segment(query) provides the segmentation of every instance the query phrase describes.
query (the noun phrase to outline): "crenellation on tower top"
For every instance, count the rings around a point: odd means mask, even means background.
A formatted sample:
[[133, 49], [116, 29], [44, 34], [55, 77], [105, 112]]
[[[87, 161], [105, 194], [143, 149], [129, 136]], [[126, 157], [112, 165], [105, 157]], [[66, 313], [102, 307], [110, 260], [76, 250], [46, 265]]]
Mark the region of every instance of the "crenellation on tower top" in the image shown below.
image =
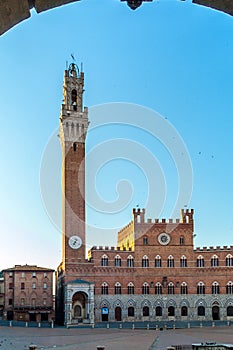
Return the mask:
[[132, 210], [134, 222], [136, 225], [144, 224], [142, 225], [154, 223], [155, 224], [182, 224], [193, 224], [194, 219], [193, 221], [194, 210], [192, 209], [181, 209], [181, 219], [177, 218], [171, 218], [165, 219], [167, 218], [160, 218], [162, 219], [157, 218], [153, 219], [149, 218], [145, 221], [145, 209], [135, 208]]
[[181, 209], [181, 219], [183, 223], [192, 223], [193, 221], [194, 209]]

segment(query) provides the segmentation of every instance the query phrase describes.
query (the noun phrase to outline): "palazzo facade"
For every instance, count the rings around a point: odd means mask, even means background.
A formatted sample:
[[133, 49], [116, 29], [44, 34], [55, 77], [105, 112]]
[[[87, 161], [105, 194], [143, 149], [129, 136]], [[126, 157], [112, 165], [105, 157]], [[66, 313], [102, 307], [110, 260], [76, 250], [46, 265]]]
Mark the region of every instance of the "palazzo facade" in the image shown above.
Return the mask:
[[179, 219], [145, 219], [145, 209], [133, 209], [132, 221], [118, 233], [117, 247], [95, 246], [90, 249], [86, 259], [85, 208], [85, 141], [88, 128], [88, 109], [83, 107], [84, 73], [79, 71], [78, 67], [73, 63], [65, 70], [63, 90], [64, 99], [61, 110], [60, 121], [60, 137], [62, 152], [62, 261], [57, 270], [57, 288], [56, 313], [57, 321], [68, 326], [83, 323], [87, 323], [119, 321], [139, 321], [182, 320], [186, 321], [203, 320], [233, 320], [233, 247], [212, 247], [194, 248], [194, 210], [182, 209]]

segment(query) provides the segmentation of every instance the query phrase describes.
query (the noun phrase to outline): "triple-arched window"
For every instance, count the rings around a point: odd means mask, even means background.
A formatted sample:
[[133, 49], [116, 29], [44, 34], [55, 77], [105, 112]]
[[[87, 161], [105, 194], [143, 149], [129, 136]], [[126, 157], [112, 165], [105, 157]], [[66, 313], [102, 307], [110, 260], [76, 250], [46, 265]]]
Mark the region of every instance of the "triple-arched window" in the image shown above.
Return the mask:
[[103, 282], [101, 288], [101, 294], [106, 295], [108, 294], [108, 284], [105, 282]]
[[162, 294], [162, 286], [160, 282], [157, 282], [155, 286], [155, 294], [160, 295]]
[[174, 267], [174, 259], [172, 255], [169, 255], [167, 261], [167, 267]]
[[169, 282], [168, 287], [168, 294], [174, 294], [174, 286], [173, 282]]
[[127, 287], [128, 289], [128, 294], [134, 294], [134, 284], [131, 282], [129, 282]]
[[204, 267], [204, 259], [202, 255], [199, 255], [197, 258], [197, 267]]
[[227, 285], [226, 286], [226, 294], [233, 294], [233, 282], [232, 281], [228, 281]]
[[226, 257], [226, 266], [233, 266], [233, 256], [230, 254], [229, 253]]
[[155, 267], [159, 267], [158, 268], [162, 267], [162, 261], [160, 255], [157, 255], [155, 258]]
[[121, 284], [118, 282], [116, 282], [115, 285], [115, 294], [121, 294]]
[[180, 267], [187, 267], [187, 259], [185, 255], [182, 255], [180, 259]]
[[120, 255], [116, 255], [115, 258], [115, 265], [116, 267], [120, 267], [121, 265], [121, 259]]
[[101, 259], [101, 266], [108, 266], [108, 256], [105, 254], [104, 254]]
[[187, 283], [186, 282], [182, 282], [180, 288], [180, 293], [183, 294], [188, 294], [188, 290]]
[[145, 254], [142, 259], [142, 267], [149, 267], [149, 260], [147, 256]]
[[216, 280], [214, 283], [213, 281], [212, 288], [212, 294], [219, 294], [220, 293], [220, 289], [219, 284]]
[[146, 282], [145, 281], [142, 287], [142, 294], [149, 294], [149, 284]]
[[132, 255], [129, 255], [127, 259], [127, 267], [134, 267], [134, 259]]
[[211, 265], [212, 267], [216, 267], [219, 266], [219, 260], [217, 255], [213, 255], [211, 259]]
[[201, 281], [200, 281], [197, 286], [197, 294], [205, 294], [205, 286], [203, 282]]

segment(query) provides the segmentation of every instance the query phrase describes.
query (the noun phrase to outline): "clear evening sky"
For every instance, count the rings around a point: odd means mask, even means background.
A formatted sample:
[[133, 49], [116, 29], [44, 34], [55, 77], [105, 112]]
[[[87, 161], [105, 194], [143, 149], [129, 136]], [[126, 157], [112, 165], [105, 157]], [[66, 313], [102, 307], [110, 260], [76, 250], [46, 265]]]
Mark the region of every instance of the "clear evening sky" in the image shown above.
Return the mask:
[[[135, 104], [157, 112], [174, 140], [179, 136], [183, 140], [192, 164], [192, 173], [187, 167], [187, 177], [193, 175], [191, 200], [181, 206], [195, 209], [195, 246], [233, 245], [233, 184], [232, 140], [233, 130], [233, 18], [223, 13], [195, 5], [188, 1], [164, 0], [144, 4], [134, 12], [125, 4], [117, 0], [85, 0], [39, 14], [33, 12], [30, 19], [21, 23], [0, 37], [0, 94], [1, 136], [0, 143], [1, 165], [1, 199], [0, 203], [1, 241], [0, 269], [26, 263], [55, 268], [61, 260], [60, 207], [60, 150], [57, 132], [62, 95], [63, 74], [67, 61], [71, 61], [71, 53], [75, 55], [77, 64], [83, 62], [85, 75], [84, 104], [90, 108], [90, 128], [94, 125], [99, 111], [101, 117], [106, 111], [105, 122], [113, 118], [112, 105], [104, 105], [114, 102], [121, 102], [120, 106], [133, 108]], [[171, 217], [179, 188], [176, 161], [162, 141], [132, 123], [125, 125], [121, 122], [116, 125], [110, 123], [91, 130], [87, 138], [87, 192], [90, 203], [87, 203], [88, 245], [116, 245], [116, 231], [131, 221], [131, 211], [134, 206], [147, 207], [148, 216]], [[128, 194], [130, 198], [123, 198], [122, 207], [113, 207], [120, 197]], [[114, 152], [107, 161], [100, 157], [110, 149]], [[164, 196], [164, 206], [158, 208], [156, 202]], [[141, 114], [147, 124], [149, 111]], [[158, 170], [151, 159], [151, 155], [157, 159]], [[95, 190], [103, 202], [94, 199]], [[43, 163], [48, 154], [49, 162]]]

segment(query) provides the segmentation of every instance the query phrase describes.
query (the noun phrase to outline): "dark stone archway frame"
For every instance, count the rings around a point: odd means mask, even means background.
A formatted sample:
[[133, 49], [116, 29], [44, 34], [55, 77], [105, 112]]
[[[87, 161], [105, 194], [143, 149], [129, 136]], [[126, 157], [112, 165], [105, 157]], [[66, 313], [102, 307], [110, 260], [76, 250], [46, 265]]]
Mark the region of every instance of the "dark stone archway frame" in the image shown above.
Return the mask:
[[[19, 0], [0, 0], [0, 35], [4, 33], [17, 24], [22, 21], [30, 17], [30, 10], [34, 7], [37, 13], [38, 13], [73, 2], [82, 1], [80, 0]], [[233, 0], [192, 0], [193, 3], [209, 7], [226, 13], [233, 16]], [[124, 2], [128, 1], [128, 3], [133, 0], [118, 0]], [[142, 2], [148, 2], [154, 0], [142, 0]], [[186, 1], [182, 0], [180, 1]]]

